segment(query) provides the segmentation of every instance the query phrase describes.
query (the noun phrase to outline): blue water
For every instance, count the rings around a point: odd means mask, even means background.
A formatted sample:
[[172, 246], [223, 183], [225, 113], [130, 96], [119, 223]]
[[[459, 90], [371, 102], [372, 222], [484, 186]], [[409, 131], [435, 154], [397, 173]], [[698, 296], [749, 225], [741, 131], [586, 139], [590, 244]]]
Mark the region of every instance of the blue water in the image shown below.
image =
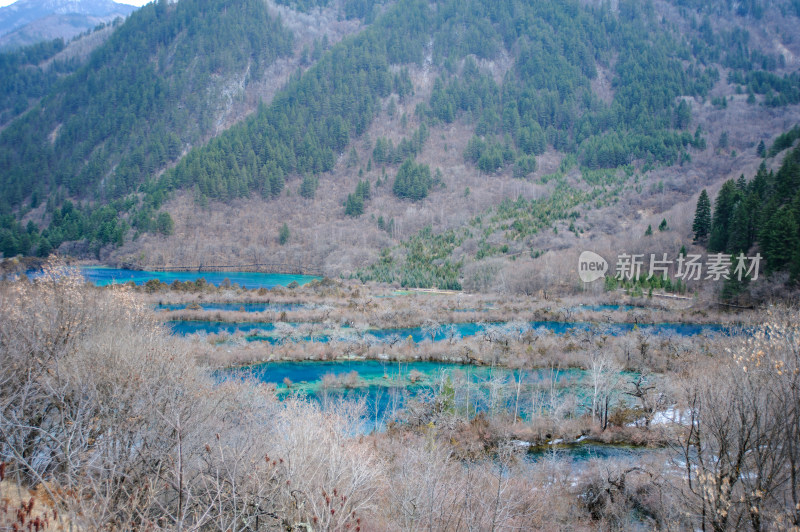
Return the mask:
[[[310, 308], [310, 305], [299, 303], [225, 303], [209, 302], [207, 303], [199, 303], [199, 307], [204, 311], [233, 311], [256, 312], [262, 312], [270, 310], [278, 312], [299, 310], [301, 309]], [[188, 305], [194, 305], [198, 303], [182, 303], [180, 304], [159, 304], [155, 306], [155, 310], [160, 311], [186, 310]]]
[[[581, 402], [588, 402], [586, 372], [575, 368], [553, 371], [549, 369], [528, 370], [520, 372], [504, 368], [491, 368], [439, 362], [399, 362], [361, 360], [357, 361], [323, 361], [267, 362], [235, 370], [231, 369], [216, 371], [215, 378], [220, 381], [229, 378], [249, 378], [259, 382], [275, 385], [280, 399], [296, 395], [318, 403], [324, 408], [338, 401], [355, 401], [363, 404], [360, 430], [368, 432], [385, 430], [389, 423], [403, 419], [403, 409], [409, 400], [429, 400], [436, 392], [447, 401], [445, 406], [462, 414], [474, 415], [479, 412], [517, 412], [524, 420], [530, 416], [530, 395], [532, 390], [541, 390], [540, 402], [550, 401], [553, 392], [558, 400], [564, 392], [576, 393]], [[578, 467], [590, 459], [615, 459], [635, 461], [653, 449], [615, 445], [587, 441], [568, 445], [543, 446], [530, 450], [526, 459], [537, 461], [551, 458], [568, 459]], [[492, 378], [506, 379], [512, 388], [515, 381], [520, 380], [522, 392], [518, 402], [512, 393], [492, 401], [490, 382]], [[458, 376], [462, 383], [451, 395], [442, 392], [444, 383], [449, 384]], [[343, 386], [343, 380], [335, 381], [331, 376], [341, 378], [354, 372], [359, 376], [350, 387]], [[465, 378], [471, 383], [470, 395], [465, 396], [463, 383]], [[409, 378], [415, 374], [423, 377], [415, 383]], [[329, 386], [322, 385], [326, 379], [334, 382]]]
[[[296, 394], [316, 402], [325, 407], [329, 402], [345, 400], [363, 402], [365, 410], [362, 420], [365, 432], [384, 429], [387, 423], [398, 419], [400, 411], [409, 398], [431, 391], [431, 375], [461, 367], [461, 365], [423, 362], [404, 363], [373, 361], [301, 361], [297, 362], [270, 362], [233, 370], [219, 370], [215, 375], [217, 379], [234, 378], [252, 378], [259, 382], [276, 385], [281, 398]], [[325, 375], [343, 376], [355, 371], [358, 375], [357, 387], [344, 387], [341, 382], [331, 387], [321, 386]], [[407, 378], [412, 370], [420, 371], [427, 377], [424, 382], [413, 383]]]
[[[635, 324], [627, 323], [599, 324], [587, 322], [567, 322], [537, 321], [528, 323], [535, 334], [549, 332], [561, 335], [591, 330], [604, 335], [617, 335], [638, 330], [661, 336], [687, 336], [715, 334], [731, 334], [729, 326], [717, 324], [689, 324], [679, 323]], [[419, 327], [411, 328], [376, 329], [366, 330], [362, 339], [378, 342], [385, 342], [391, 339], [406, 340], [410, 337], [413, 342], [418, 343], [424, 340], [442, 341], [450, 337], [468, 337], [494, 329], [500, 329], [505, 333], [518, 334], [520, 329], [511, 330], [505, 323], [459, 323], [441, 327], [433, 331], [426, 331]], [[275, 330], [272, 323], [242, 323], [203, 321], [168, 322], [176, 333], [182, 335], [202, 332], [208, 334], [218, 334], [223, 332], [233, 334], [238, 331], [245, 333], [258, 329], [265, 331]], [[265, 340], [274, 342], [275, 339], [268, 336], [259, 336], [250, 340]], [[327, 332], [315, 340], [324, 342], [330, 340]], [[348, 336], [354, 338], [358, 336]]]
[[183, 282], [189, 281], [194, 282], [203, 277], [208, 284], [220, 286], [225, 279], [244, 288], [251, 289], [265, 288], [269, 289], [278, 286], [286, 286], [294, 281], [301, 285], [319, 278], [314, 276], [287, 274], [244, 272], [211, 272], [207, 271], [191, 272], [165, 272], [132, 270], [102, 267], [82, 267], [81, 272], [87, 280], [101, 286], [132, 281], [137, 285], [141, 285], [152, 279], [157, 279], [164, 283], [170, 284], [176, 280]]
[[250, 322], [246, 323], [224, 322], [198, 321], [170, 321], [166, 323], [176, 334], [183, 335], [202, 333], [213, 333], [218, 334], [222, 333], [233, 334], [237, 332], [248, 333], [259, 331], [269, 332], [275, 329], [274, 324], [265, 322]]
[[[239, 323], [233, 322], [207, 321], [176, 320], [164, 322], [174, 333], [183, 336], [193, 334], [219, 334], [224, 333], [230, 335], [241, 333], [245, 334], [247, 342], [267, 342], [271, 344], [278, 344], [290, 338], [282, 338], [274, 334], [275, 326], [273, 322], [245, 322]], [[304, 335], [293, 334], [299, 330], [298, 324], [289, 323], [293, 328], [293, 333], [290, 341], [301, 342], [320, 342], [325, 343], [330, 341], [330, 336], [326, 334]]]
[[[638, 329], [660, 335], [671, 334], [682, 336], [690, 336], [715, 332], [727, 332], [727, 327], [718, 324], [702, 325], [677, 323], [641, 324], [620, 323], [599, 325], [591, 322], [569, 322], [535, 321], [528, 324], [533, 331], [550, 332], [560, 335], [595, 329], [597, 333], [602, 334], [616, 335]], [[432, 333], [419, 328], [406, 328], [371, 330], [367, 333], [382, 341], [396, 334], [404, 340], [410, 336], [415, 343], [428, 339], [439, 341], [447, 339], [453, 332], [463, 337], [473, 336], [492, 328], [501, 328], [506, 332], [514, 334], [524, 332], [519, 329], [510, 328], [506, 323], [461, 323], [450, 326], [443, 326]]]
[[[386, 378], [387, 385], [393, 379], [399, 378], [406, 379], [411, 371], [415, 370], [428, 375], [433, 375], [443, 371], [451, 371], [455, 369], [464, 369], [468, 366], [452, 363], [428, 362], [398, 362], [367, 360], [355, 361], [317, 361], [273, 362], [258, 364], [241, 369], [256, 378], [261, 382], [283, 385], [285, 377], [296, 383], [303, 381], [310, 383], [321, 381], [323, 376], [330, 374], [335, 375], [344, 375], [356, 370], [361, 379], [370, 380]], [[403, 386], [407, 385], [410, 381], [404, 381]]]
[[659, 449], [613, 444], [606, 444], [590, 441], [565, 445], [551, 446], [546, 445], [536, 448], [528, 453], [528, 458], [535, 462], [553, 457], [557, 459], [569, 458], [574, 462], [586, 462], [593, 459], [615, 459], [633, 462], [642, 456], [653, 452]]

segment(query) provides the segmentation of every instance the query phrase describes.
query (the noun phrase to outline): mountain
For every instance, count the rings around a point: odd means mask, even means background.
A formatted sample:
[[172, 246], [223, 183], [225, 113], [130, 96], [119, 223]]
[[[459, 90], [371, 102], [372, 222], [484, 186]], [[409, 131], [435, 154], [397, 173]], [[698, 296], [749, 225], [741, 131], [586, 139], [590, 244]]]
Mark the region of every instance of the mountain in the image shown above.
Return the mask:
[[[675, 251], [691, 244], [690, 215], [697, 193], [742, 173], [754, 174], [764, 158], [755, 149], [800, 122], [800, 44], [795, 3], [693, 3], [687, 0], [619, 3], [482, 1], [358, 0], [262, 3], [243, 0], [183, 0], [177, 4], [153, 3], [136, 12], [74, 72], [68, 73], [0, 133], [1, 252], [44, 253], [55, 247], [130, 265], [147, 266], [259, 262], [266, 256], [323, 267], [327, 272], [414, 286], [465, 287], [528, 291], [551, 282], [545, 271], [568, 283], [570, 256], [583, 247]], [[253, 97], [259, 103], [233, 115], [225, 110]], [[648, 225], [662, 228], [652, 238], [642, 239]], [[274, 76], [276, 65], [291, 76]], [[778, 166], [780, 154], [766, 162]]]
[[19, 0], [14, 3], [0, 9], [0, 49], [7, 49], [29, 45], [38, 42], [60, 38], [68, 40], [79, 34], [120, 17], [124, 18], [137, 8], [133, 6], [106, 0]]
[[[237, 96], [237, 90], [260, 78], [269, 64], [292, 51], [292, 35], [276, 17], [270, 16], [261, 0], [185, 0], [176, 4], [152, 3], [137, 11], [73, 73], [62, 78], [38, 104], [0, 133], [0, 165], [10, 172], [3, 179], [10, 188], [2, 200], [12, 202], [30, 186], [41, 199], [61, 189], [74, 198], [104, 196], [103, 203], [120, 200], [122, 204], [100, 209], [94, 216], [93, 231], [98, 231], [99, 242], [119, 241], [129, 222], [117, 223], [116, 212], [133, 204], [121, 198], [134, 190], [157, 170], [179, 158], [186, 146], [199, 142], [210, 132], [229, 102], [223, 95]], [[67, 224], [50, 237], [52, 241], [73, 240], [87, 230], [84, 221]], [[150, 227], [150, 208], [159, 206], [157, 195], [152, 195], [133, 223]]]

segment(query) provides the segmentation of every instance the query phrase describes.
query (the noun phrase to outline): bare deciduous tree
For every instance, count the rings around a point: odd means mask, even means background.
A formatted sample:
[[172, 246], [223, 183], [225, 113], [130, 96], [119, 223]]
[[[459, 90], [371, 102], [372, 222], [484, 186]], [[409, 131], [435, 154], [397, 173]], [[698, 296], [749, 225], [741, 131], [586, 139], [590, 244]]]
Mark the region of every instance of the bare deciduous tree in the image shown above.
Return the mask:
[[681, 440], [685, 465], [685, 488], [683, 493], [699, 526], [715, 530], [740, 529], [789, 529], [800, 525], [800, 373], [800, 318], [796, 310], [772, 309], [764, 326], [752, 335], [736, 338], [733, 347], [711, 359], [698, 362], [683, 387], [690, 418]]

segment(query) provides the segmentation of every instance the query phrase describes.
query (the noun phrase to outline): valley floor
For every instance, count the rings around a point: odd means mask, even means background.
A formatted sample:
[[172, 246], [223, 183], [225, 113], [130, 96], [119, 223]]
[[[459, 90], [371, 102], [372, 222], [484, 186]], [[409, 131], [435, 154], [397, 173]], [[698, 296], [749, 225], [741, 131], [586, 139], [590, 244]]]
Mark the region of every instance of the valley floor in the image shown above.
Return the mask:
[[[9, 362], [0, 368], [0, 481], [0, 526], [46, 518], [39, 529], [172, 529], [187, 521], [200, 529], [447, 530], [694, 528], [727, 514], [744, 524], [755, 509], [774, 529], [790, 529], [795, 515], [787, 485], [766, 480], [757, 488], [767, 495], [748, 501], [766, 459], [787, 476], [795, 462], [787, 455], [793, 387], [798, 377], [797, 311], [780, 307], [731, 312], [688, 299], [626, 296], [623, 292], [543, 298], [400, 289], [385, 285], [321, 279], [299, 286], [249, 290], [188, 282], [99, 287], [88, 285], [76, 270], [51, 263], [35, 281], [0, 281], [0, 346]], [[719, 500], [696, 484], [725, 476], [731, 501], [711, 516], [703, 510]], [[729, 479], [729, 462], [717, 460], [723, 445], [746, 457], [743, 474]], [[22, 402], [63, 414], [28, 419]], [[754, 423], [765, 436], [756, 442], [738, 437]], [[64, 453], [70, 435], [77, 435], [80, 452]], [[119, 478], [107, 469], [117, 460], [127, 473]], [[753, 445], [770, 456], [754, 458]], [[37, 422], [47, 436], [28, 430]]]

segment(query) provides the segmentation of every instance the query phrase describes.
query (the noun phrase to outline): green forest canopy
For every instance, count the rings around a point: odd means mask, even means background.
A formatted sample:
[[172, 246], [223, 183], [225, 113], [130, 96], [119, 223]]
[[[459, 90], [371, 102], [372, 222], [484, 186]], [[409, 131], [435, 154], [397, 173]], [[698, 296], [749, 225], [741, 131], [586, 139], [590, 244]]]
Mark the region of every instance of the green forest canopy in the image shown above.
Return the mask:
[[[682, 97], [703, 96], [718, 78], [714, 60], [733, 68], [732, 80], [768, 97], [769, 105], [782, 105], [796, 100], [797, 75], [778, 77], [769, 71], [781, 62], [749, 48], [749, 36], [736, 31], [715, 33], [703, 23], [691, 37], [674, 34], [645, 3], [622, 0], [617, 14], [604, 7], [585, 7], [576, 1], [543, 2], [443, 0], [432, 4], [418, 0], [401, 0], [388, 8], [361, 32], [329, 48], [307, 72], [295, 75], [269, 105], [262, 105], [254, 115], [200, 147], [197, 143], [210, 130], [213, 111], [205, 96], [218, 80], [248, 72], [247, 79], [255, 79], [266, 65], [292, 50], [292, 35], [256, 0], [187, 0], [171, 5], [162, 0], [137, 11], [76, 72], [55, 83], [41, 105], [17, 120], [0, 134], [0, 184], [8, 191], [0, 203], [0, 213], [19, 212], [22, 205], [47, 198], [50, 214], [69, 196], [89, 200], [73, 206], [88, 220], [102, 219], [103, 228], [88, 222], [78, 236], [100, 244], [119, 242], [131, 226], [138, 231], [157, 231], [157, 211], [172, 189], [193, 189], [198, 200], [227, 200], [256, 193], [267, 199], [279, 196], [287, 179], [302, 176], [308, 180], [330, 170], [337, 156], [372, 123], [385, 97], [403, 98], [413, 89], [405, 65], [423, 63], [427, 52], [441, 73], [430, 99], [416, 109], [425, 125], [396, 148], [380, 138], [373, 152], [387, 164], [399, 164], [420, 152], [430, 125], [464, 119], [476, 133], [464, 157], [488, 174], [513, 164], [514, 175], [524, 177], [536, 168], [536, 157], [548, 146], [575, 155], [585, 168], [615, 168], [639, 159], [651, 164], [673, 164], [686, 150], [705, 147], [700, 130], [689, 131], [691, 108]], [[472, 59], [492, 59], [510, 53], [514, 65], [499, 84]], [[601, 68], [609, 70], [615, 95], [609, 104], [592, 92], [591, 83]], [[376, 12], [376, 1], [345, 2], [357, 17]], [[114, 200], [118, 219], [114, 224], [95, 214]], [[53, 227], [50, 235], [54, 246], [77, 233]], [[31, 253], [17, 224], [7, 223], [19, 238], [18, 252]], [[417, 200], [426, 194], [403, 194], [405, 173], [400, 170], [399, 196]], [[292, 5], [308, 10], [328, 5], [318, 1]], [[178, 165], [157, 178], [159, 171], [175, 160]], [[127, 199], [136, 190], [144, 193], [143, 201]], [[185, 145], [198, 146], [181, 158]]]

